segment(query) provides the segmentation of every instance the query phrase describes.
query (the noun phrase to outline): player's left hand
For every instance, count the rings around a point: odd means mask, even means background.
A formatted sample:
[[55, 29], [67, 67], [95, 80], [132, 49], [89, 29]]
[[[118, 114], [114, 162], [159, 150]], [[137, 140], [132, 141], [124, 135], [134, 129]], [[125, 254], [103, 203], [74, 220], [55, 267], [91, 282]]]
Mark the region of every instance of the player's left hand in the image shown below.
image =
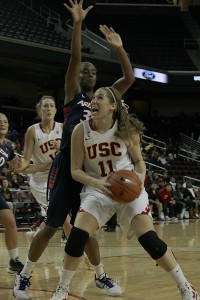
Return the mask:
[[16, 155], [12, 161], [12, 165], [14, 169], [17, 169], [21, 167], [22, 159], [20, 156]]
[[105, 37], [105, 38], [110, 45], [116, 48], [122, 47], [122, 41], [120, 35], [114, 31], [115, 30], [111, 27], [109, 27], [105, 25], [100, 25], [99, 28], [102, 33]]

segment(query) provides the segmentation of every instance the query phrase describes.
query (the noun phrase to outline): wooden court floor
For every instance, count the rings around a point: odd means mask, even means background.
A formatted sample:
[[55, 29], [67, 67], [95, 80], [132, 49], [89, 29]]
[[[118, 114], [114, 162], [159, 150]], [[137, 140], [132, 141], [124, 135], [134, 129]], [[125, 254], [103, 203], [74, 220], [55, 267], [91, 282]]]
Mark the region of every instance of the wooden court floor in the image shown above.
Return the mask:
[[[154, 261], [146, 254], [139, 244], [135, 237], [130, 241], [125, 240], [119, 227], [116, 232], [110, 233], [100, 229], [96, 235], [100, 245], [102, 260], [106, 272], [119, 283], [123, 290], [123, 295], [117, 298], [122, 300], [172, 300], [181, 299], [174, 281], [163, 270], [156, 266]], [[163, 222], [155, 225], [156, 230], [159, 235], [172, 249], [187, 278], [200, 293], [200, 220], [186, 220], [175, 223]], [[36, 266], [31, 280], [32, 284], [30, 288], [34, 300], [49, 300], [58, 282], [62, 264], [64, 247], [61, 243], [61, 231], [58, 231], [51, 241], [48, 247]], [[71, 283], [69, 300], [109, 300], [114, 298], [108, 296], [95, 286], [94, 279], [94, 272], [88, 270], [82, 261]], [[6, 270], [8, 259], [8, 254], [4, 242], [4, 234], [0, 232], [0, 300], [6, 300], [15, 299], [12, 295], [14, 276], [6, 274]], [[20, 258], [24, 262], [28, 252], [29, 242], [26, 236], [25, 232], [19, 232]]]

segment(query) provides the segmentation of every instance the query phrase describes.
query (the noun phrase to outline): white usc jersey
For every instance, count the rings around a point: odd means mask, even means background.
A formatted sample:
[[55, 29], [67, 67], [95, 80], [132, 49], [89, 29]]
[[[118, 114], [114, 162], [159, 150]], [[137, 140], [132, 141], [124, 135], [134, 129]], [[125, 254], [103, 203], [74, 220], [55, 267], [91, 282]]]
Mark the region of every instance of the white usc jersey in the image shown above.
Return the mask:
[[102, 134], [97, 132], [93, 130], [90, 125], [90, 120], [87, 120], [82, 123], [84, 128], [84, 143], [86, 154], [85, 153], [84, 168], [86, 173], [91, 176], [97, 178], [108, 176], [112, 172], [123, 169], [133, 170], [134, 166], [128, 154], [127, 147], [123, 141], [119, 138], [113, 135], [117, 131], [118, 123], [116, 120], [112, 127], [106, 133]]
[[[32, 160], [34, 164], [39, 164], [44, 163], [46, 164], [52, 162], [55, 157], [57, 153], [56, 149], [53, 146], [53, 142], [56, 141], [61, 141], [63, 125], [62, 123], [54, 122], [54, 126], [51, 132], [47, 133], [43, 132], [41, 127], [39, 123], [33, 125], [35, 129], [35, 143], [32, 156]], [[36, 179], [42, 178], [44, 175], [47, 181], [48, 171], [46, 172], [38, 172], [30, 176]]]
[[[54, 122], [54, 127], [50, 133], [44, 133], [41, 128], [39, 123], [34, 125], [35, 131], [35, 143], [33, 151], [32, 158], [34, 164], [48, 163], [52, 162], [55, 157], [57, 153], [56, 149], [53, 146], [53, 142], [61, 140], [63, 127], [63, 124], [61, 123]], [[31, 174], [30, 179], [30, 183], [29, 181], [31, 191], [37, 201], [41, 206], [43, 216], [46, 216], [46, 209], [48, 205], [47, 200], [46, 194], [47, 190], [47, 182], [48, 178], [49, 170], [43, 172], [38, 172]]]

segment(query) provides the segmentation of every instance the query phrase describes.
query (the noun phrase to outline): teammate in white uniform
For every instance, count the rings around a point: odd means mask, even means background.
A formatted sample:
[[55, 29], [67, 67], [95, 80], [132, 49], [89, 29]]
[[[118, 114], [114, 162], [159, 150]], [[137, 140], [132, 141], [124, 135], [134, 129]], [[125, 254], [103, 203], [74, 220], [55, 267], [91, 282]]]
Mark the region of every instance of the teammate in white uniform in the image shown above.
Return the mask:
[[[52, 162], [58, 152], [58, 149], [61, 139], [63, 124], [57, 122], [53, 122], [53, 126], [51, 132], [44, 132], [42, 127], [42, 123], [39, 123], [32, 126], [35, 132], [35, 138], [34, 136], [35, 143], [33, 149], [32, 156], [32, 160], [34, 164], [48, 164]], [[30, 175], [30, 185], [31, 191], [39, 204], [40, 204], [43, 211], [42, 215], [46, 215], [44, 211], [47, 207], [47, 199], [46, 194], [47, 190], [48, 170], [34, 173]]]
[[[42, 216], [41, 221], [46, 217], [46, 210], [48, 205], [47, 200], [47, 185], [49, 170], [52, 162], [59, 150], [60, 144], [63, 128], [63, 124], [53, 121], [56, 113], [56, 107], [54, 98], [50, 96], [43, 96], [36, 106], [36, 110], [39, 118], [41, 122], [33, 125], [28, 128], [25, 136], [24, 155], [22, 163], [21, 169], [24, 169], [22, 173], [26, 174], [30, 174], [30, 181], [29, 183], [32, 194], [40, 205], [41, 209]], [[36, 232], [28, 232], [28, 237], [33, 237]], [[34, 164], [29, 164], [31, 160]], [[40, 226], [39, 226], [36, 229], [37, 232]], [[28, 165], [25, 169], [23, 168]], [[38, 224], [41, 225], [39, 221]]]
[[175, 280], [180, 292], [182, 300], [200, 299], [198, 294], [185, 277], [171, 250], [167, 246], [158, 236], [154, 228], [147, 194], [144, 187], [139, 197], [135, 200], [127, 204], [115, 202], [110, 197], [109, 184], [106, 179], [109, 174], [114, 171], [124, 169], [134, 169], [138, 174], [144, 184], [146, 169], [141, 152], [140, 145], [140, 136], [144, 129], [143, 125], [138, 119], [133, 116], [129, 115], [126, 109], [121, 102], [121, 96], [115, 88], [111, 87], [104, 87], [97, 90], [94, 95], [91, 102], [91, 119], [77, 125], [73, 130], [71, 144], [71, 167], [72, 177], [84, 185], [81, 195], [81, 206], [65, 248], [64, 268], [56, 291], [51, 299], [56, 300], [67, 299], [68, 295], [69, 285], [79, 263], [79, 258], [83, 252], [89, 236], [106, 223], [113, 214], [117, 213], [118, 221], [122, 228], [127, 234], [128, 240], [135, 234], [139, 242], [142, 246], [156, 262], [160, 266]]

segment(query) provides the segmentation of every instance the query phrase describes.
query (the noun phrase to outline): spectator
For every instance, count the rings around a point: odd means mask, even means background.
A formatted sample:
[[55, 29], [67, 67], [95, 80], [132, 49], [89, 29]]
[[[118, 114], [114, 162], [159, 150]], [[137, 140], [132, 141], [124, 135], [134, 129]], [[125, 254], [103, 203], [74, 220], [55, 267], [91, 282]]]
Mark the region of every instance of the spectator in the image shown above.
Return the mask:
[[152, 175], [152, 180], [156, 182], [157, 182], [157, 181], [159, 177], [159, 175], [157, 171], [154, 171]]
[[165, 172], [164, 172], [162, 177], [165, 183], [165, 184], [170, 182], [170, 178], [166, 170]]
[[174, 190], [175, 192], [177, 184], [176, 181], [175, 177], [172, 176], [169, 182], [171, 184], [173, 192]]
[[[195, 190], [196, 194], [196, 200], [198, 203], [198, 207], [200, 207], [200, 188], [198, 188]], [[198, 213], [199, 213], [199, 212], [198, 211]]]
[[159, 201], [158, 186], [156, 183], [152, 182], [152, 183], [149, 189], [147, 189], [148, 196], [151, 208], [152, 213], [153, 211], [153, 217], [155, 213], [156, 216], [157, 214], [157, 221], [164, 221], [164, 220], [161, 215], [161, 214], [163, 210], [163, 206], [161, 202]]
[[172, 188], [170, 183], [167, 183], [163, 188], [158, 191], [159, 199], [163, 205], [163, 212], [166, 220], [170, 220], [175, 221], [178, 219], [176, 218], [175, 217], [175, 208], [176, 202], [173, 197], [171, 192]]
[[157, 162], [159, 155], [159, 153], [156, 147], [154, 147], [151, 152], [151, 161], [153, 162]]
[[191, 219], [195, 219], [199, 218], [198, 211], [198, 201], [196, 199], [197, 196], [192, 184], [191, 180], [187, 180], [186, 182], [186, 186], [183, 191], [184, 201], [185, 202], [187, 206], [189, 211], [189, 215]]
[[11, 177], [11, 187], [17, 189], [19, 189], [20, 186], [18, 180], [17, 174], [13, 173]]
[[173, 195], [176, 202], [181, 202], [183, 205], [182, 211], [179, 212], [177, 216], [180, 220], [188, 218], [185, 216], [185, 212], [187, 208], [185, 201], [184, 203], [183, 189], [182, 185], [179, 183], [177, 183], [175, 187], [175, 190], [173, 191]]
[[3, 179], [2, 181], [2, 185], [1, 192], [3, 196], [11, 210], [13, 213], [13, 204], [12, 193], [9, 189], [9, 183], [8, 179]]
[[159, 177], [157, 181], [158, 187], [159, 190], [163, 188], [165, 184], [164, 179], [161, 177]]
[[153, 182], [152, 171], [147, 171], [145, 178], [144, 184], [145, 188], [149, 189], [148, 188], [150, 187], [152, 180]]
[[170, 166], [170, 165], [167, 160], [164, 154], [161, 154], [158, 158], [158, 162], [161, 166], [165, 167]]
[[2, 180], [6, 178], [9, 180], [9, 187], [11, 187], [10, 178], [11, 180], [11, 173], [12, 171], [10, 167], [4, 167], [1, 174], [0, 175], [0, 179]]

